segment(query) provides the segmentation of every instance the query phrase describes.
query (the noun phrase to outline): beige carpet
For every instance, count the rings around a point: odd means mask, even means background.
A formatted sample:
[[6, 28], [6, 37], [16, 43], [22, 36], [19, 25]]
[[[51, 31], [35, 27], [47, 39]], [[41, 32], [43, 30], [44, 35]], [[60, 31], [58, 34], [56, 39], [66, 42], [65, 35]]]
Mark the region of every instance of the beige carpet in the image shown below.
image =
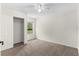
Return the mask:
[[17, 47], [12, 48], [1, 52], [1, 55], [4, 56], [77, 56], [78, 54], [78, 50], [75, 48], [73, 48], [61, 45], [52, 43], [46, 41], [38, 40], [31, 40], [33, 41], [29, 41], [27, 45], [22, 45], [24, 44], [17, 45]]

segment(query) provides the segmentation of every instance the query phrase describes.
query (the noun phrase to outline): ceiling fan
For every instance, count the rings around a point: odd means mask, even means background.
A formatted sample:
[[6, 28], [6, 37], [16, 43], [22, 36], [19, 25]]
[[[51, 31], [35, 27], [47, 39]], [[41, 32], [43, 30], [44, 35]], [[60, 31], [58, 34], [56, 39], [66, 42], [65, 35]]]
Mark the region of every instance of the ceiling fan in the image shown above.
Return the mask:
[[50, 8], [48, 8], [44, 5], [46, 4], [40, 3], [35, 5], [35, 9], [40, 13], [49, 9]]

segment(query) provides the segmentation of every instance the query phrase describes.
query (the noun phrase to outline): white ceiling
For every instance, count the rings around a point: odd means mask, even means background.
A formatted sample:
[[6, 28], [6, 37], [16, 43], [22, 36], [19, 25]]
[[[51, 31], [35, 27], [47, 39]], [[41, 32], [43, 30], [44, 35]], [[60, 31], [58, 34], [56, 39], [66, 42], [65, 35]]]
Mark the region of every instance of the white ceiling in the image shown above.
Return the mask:
[[[6, 8], [10, 8], [11, 9], [17, 10], [25, 13], [29, 13], [29, 14], [39, 14], [39, 13], [37, 9], [35, 9], [35, 6], [37, 6], [39, 3], [2, 3], [3, 6], [5, 6]], [[56, 11], [56, 12], [63, 9], [60, 9], [61, 6], [63, 6], [63, 8], [66, 7], [64, 5], [70, 5], [65, 3], [42, 3], [45, 6], [46, 10], [42, 12], [43, 15], [44, 13], [50, 13]], [[59, 9], [58, 9], [59, 8]]]
[[[29, 13], [38, 14], [38, 10], [34, 8], [36, 7], [35, 6], [39, 4], [40, 3], [4, 3], [1, 5], [6, 6], [6, 8], [14, 9], [17, 10], [21, 11], [25, 13]], [[45, 4], [41, 3], [45, 6], [46, 10], [45, 9], [46, 12], [51, 10], [51, 9], [55, 7], [53, 6], [59, 5], [61, 4], [49, 3], [43, 3]]]

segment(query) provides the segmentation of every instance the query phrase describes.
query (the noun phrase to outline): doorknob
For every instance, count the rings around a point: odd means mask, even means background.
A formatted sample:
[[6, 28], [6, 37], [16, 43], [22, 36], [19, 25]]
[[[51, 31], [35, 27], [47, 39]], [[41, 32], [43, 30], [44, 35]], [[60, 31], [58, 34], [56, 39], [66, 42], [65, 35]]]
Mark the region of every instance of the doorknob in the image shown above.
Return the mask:
[[2, 41], [0, 41], [1, 44], [4, 45], [4, 42]]

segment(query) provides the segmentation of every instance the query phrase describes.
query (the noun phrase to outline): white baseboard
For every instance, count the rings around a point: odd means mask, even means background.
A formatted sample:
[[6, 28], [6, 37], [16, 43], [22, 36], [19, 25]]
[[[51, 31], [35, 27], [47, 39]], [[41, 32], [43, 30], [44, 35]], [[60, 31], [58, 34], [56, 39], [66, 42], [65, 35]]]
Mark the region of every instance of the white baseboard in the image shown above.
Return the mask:
[[[43, 40], [44, 41], [45, 41], [53, 43], [62, 45], [74, 48], [77, 48], [78, 50], [78, 47], [72, 46], [65, 44], [58, 42], [53, 41], [49, 40]], [[38, 40], [42, 40], [43, 39], [40, 39]]]

